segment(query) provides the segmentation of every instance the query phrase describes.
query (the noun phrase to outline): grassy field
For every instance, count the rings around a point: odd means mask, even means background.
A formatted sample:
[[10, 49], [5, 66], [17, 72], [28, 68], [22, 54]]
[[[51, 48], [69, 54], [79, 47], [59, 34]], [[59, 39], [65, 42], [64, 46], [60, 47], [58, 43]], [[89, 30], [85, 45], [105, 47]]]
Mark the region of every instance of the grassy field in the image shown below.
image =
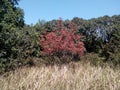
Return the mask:
[[75, 63], [76, 62], [73, 62], [66, 65], [57, 66], [57, 65], [50, 66], [32, 67], [26, 67], [20, 68], [16, 70], [0, 76], [0, 90], [120, 90], [120, 70], [118, 69], [114, 69], [109, 66], [102, 68], [104, 67], [99, 67], [91, 66], [88, 62], [87, 64], [83, 64], [79, 62]]

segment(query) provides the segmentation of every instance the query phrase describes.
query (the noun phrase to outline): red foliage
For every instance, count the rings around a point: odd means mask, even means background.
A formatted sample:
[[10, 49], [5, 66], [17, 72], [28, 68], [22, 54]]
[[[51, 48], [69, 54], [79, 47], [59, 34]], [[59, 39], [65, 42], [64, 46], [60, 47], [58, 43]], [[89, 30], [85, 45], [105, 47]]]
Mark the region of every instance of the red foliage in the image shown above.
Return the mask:
[[[73, 25], [71, 24], [70, 23], [70, 27], [69, 29], [61, 28], [62, 29], [60, 30], [55, 30], [52, 32], [45, 32], [40, 38], [40, 43], [43, 48], [42, 53], [44, 55], [53, 55], [59, 52], [61, 53], [68, 52], [66, 53], [71, 53], [73, 55], [77, 55], [82, 56], [84, 54], [85, 48], [83, 42], [82, 42], [79, 40], [83, 37], [81, 36], [76, 34], [75, 31], [76, 31]], [[59, 26], [61, 27], [61, 21], [60, 19], [60, 24]]]

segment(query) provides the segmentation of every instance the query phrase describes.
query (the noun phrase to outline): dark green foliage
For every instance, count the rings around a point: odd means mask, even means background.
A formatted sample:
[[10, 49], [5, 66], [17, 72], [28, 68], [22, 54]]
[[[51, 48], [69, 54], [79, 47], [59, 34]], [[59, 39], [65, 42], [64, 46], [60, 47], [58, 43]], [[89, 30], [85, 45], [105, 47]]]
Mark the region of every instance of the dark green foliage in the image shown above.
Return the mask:
[[40, 34], [35, 30], [30, 27], [25, 26], [23, 29], [24, 30], [12, 30], [14, 31], [8, 34], [6, 33], [1, 37], [5, 36], [6, 38], [6, 40], [3, 40], [1, 43], [3, 44], [0, 44], [1, 45], [0, 48], [1, 46], [0, 57], [0, 70], [8, 71], [10, 69], [14, 69], [14, 68], [22, 66], [27, 64], [30, 65], [32, 63], [30, 59], [31, 58], [35, 57], [39, 57], [40, 55], [40, 49], [39, 38]]
[[40, 56], [39, 52], [40, 54], [40, 46], [39, 41], [40, 33], [34, 29], [30, 27], [25, 27], [25, 29], [24, 27], [22, 31], [21, 29], [20, 36], [21, 34], [19, 44], [20, 48], [21, 47], [23, 55], [25, 56], [23, 57], [39, 57]]
[[33, 27], [34, 29], [40, 33], [42, 33], [43, 29], [44, 31], [45, 29], [46, 28], [44, 24], [47, 23], [43, 20], [39, 20]]
[[11, 30], [10, 32], [6, 31], [5, 33], [5, 30], [1, 32], [0, 35], [0, 71], [1, 69], [6, 71], [6, 69], [11, 67], [11, 65], [15, 63], [12, 63], [15, 61], [16, 64], [16, 60], [13, 60], [17, 58], [17, 52], [15, 51], [16, 45], [17, 47], [18, 38], [17, 34], [15, 30]]
[[103, 45], [105, 46], [103, 51], [102, 54], [102, 55], [106, 57], [106, 61], [107, 60], [114, 62], [116, 64], [120, 64], [120, 26], [116, 25], [115, 24], [114, 29], [110, 35], [111, 36], [110, 40], [107, 44]]
[[[80, 18], [75, 18], [71, 21], [73, 22], [77, 25], [79, 32], [77, 33], [83, 33], [81, 34], [85, 36], [84, 42], [88, 53], [89, 52], [94, 52], [99, 54], [99, 56], [104, 58], [104, 61], [112, 61], [112, 62], [117, 64], [120, 63], [120, 55], [119, 57], [120, 53], [120, 15], [115, 15], [111, 17], [107, 16], [92, 19], [88, 20], [84, 20]], [[105, 41], [101, 38], [96, 37], [96, 33], [95, 32], [98, 27], [101, 27], [99, 28], [106, 32], [107, 36], [107, 41]]]
[[23, 21], [24, 15], [22, 9], [21, 9], [18, 7], [15, 6], [18, 5], [18, 1], [20, 0], [1, 0], [0, 3], [0, 73], [5, 71], [13, 70], [18, 67], [25, 65], [32, 65], [32, 62], [30, 58], [37, 57], [41, 56], [40, 55], [40, 46], [39, 42], [40, 30], [39, 32], [38, 28], [41, 28], [41, 26], [34, 29], [33, 27], [28, 26], [24, 26], [24, 19]]
[[18, 0], [1, 0], [0, 3], [0, 58], [7, 58], [9, 57], [14, 53], [10, 50], [14, 49], [11, 47], [16, 46], [16, 44], [18, 36], [16, 33], [16, 31], [20, 29], [24, 26], [24, 23], [23, 16], [24, 18], [23, 11], [19, 8], [14, 5], [18, 4]]
[[13, 30], [14, 29], [23, 27], [24, 23], [23, 17], [24, 18], [23, 10], [18, 7], [15, 6], [18, 0], [1, 0], [0, 3], [0, 31], [3, 30]]
[[17, 56], [18, 52], [17, 54], [16, 50], [18, 46], [17, 45], [19, 38], [20, 34], [19, 36], [17, 30], [18, 32], [20, 28], [21, 29], [24, 25], [24, 19], [23, 21], [24, 15], [22, 9], [21, 9], [15, 6], [17, 5], [19, 0], [0, 0], [0, 72], [2, 71], [6, 71], [8, 69], [13, 67], [11, 66], [16, 66], [18, 65], [14, 63], [18, 62], [20, 62], [16, 60], [18, 59], [16, 59], [18, 55]]

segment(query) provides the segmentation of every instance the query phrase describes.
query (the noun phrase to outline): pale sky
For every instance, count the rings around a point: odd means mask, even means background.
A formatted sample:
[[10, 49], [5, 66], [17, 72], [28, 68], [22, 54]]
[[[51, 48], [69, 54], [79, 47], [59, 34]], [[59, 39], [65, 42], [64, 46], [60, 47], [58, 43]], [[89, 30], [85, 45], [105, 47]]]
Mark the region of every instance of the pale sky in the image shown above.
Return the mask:
[[37, 20], [42, 20], [49, 21], [55, 19], [59, 19], [61, 17], [63, 20], [68, 19], [73, 19], [73, 17], [77, 17], [85, 19], [95, 18], [106, 15], [112, 16], [113, 15], [119, 15], [120, 13], [120, 0], [21, 0], [19, 3], [19, 7], [20, 7], [24, 10], [25, 16], [25, 22], [26, 24], [30, 24], [32, 23], [34, 24], [39, 21]]

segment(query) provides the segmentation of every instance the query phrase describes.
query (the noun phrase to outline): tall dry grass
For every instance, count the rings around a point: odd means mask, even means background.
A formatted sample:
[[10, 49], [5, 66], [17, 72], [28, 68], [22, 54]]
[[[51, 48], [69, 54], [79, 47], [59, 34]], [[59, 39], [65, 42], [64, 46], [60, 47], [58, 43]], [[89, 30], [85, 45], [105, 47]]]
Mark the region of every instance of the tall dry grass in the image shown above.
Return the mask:
[[32, 67], [26, 67], [19, 69], [15, 70], [14, 72], [10, 72], [7, 74], [0, 76], [0, 90], [120, 90], [120, 70], [115, 70], [109, 67], [109, 66], [102, 68], [103, 67], [98, 67], [92, 66], [88, 63], [89, 64], [82, 64], [78, 62], [79, 63], [71, 63], [67, 65], [58, 66], [56, 65], [52, 66]]

